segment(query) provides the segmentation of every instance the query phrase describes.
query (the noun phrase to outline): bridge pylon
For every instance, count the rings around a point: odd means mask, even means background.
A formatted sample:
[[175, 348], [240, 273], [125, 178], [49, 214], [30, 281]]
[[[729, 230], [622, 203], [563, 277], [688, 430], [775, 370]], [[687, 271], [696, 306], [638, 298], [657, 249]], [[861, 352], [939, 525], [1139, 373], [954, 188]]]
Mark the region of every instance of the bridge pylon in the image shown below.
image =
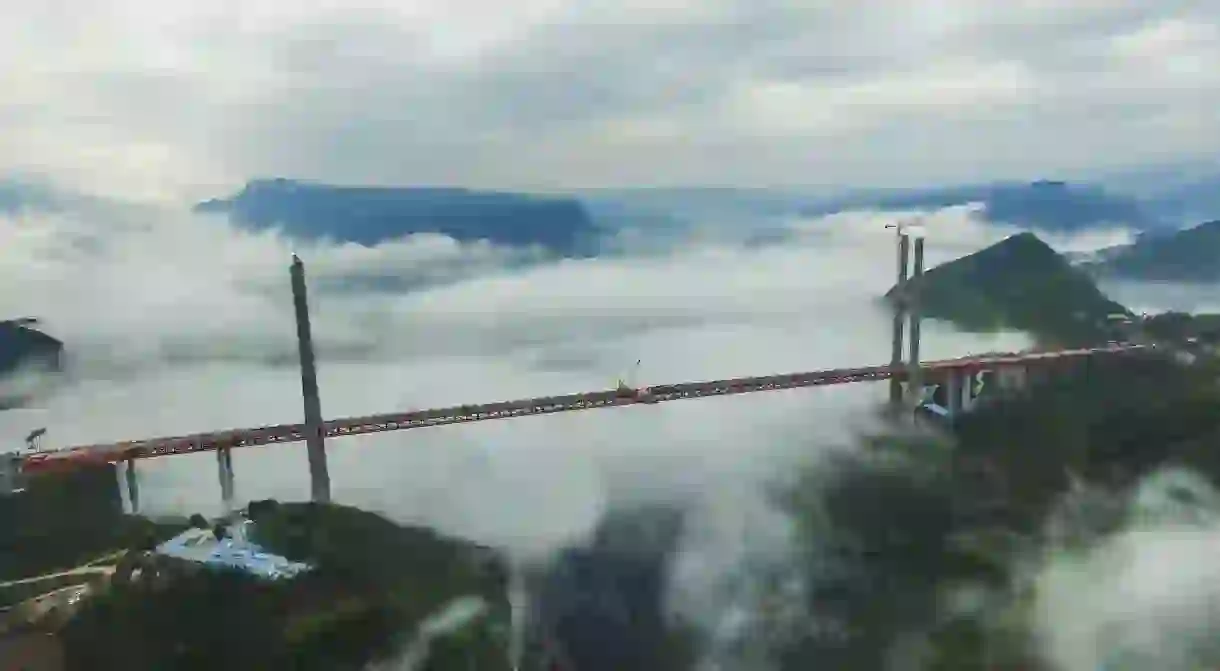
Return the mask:
[[126, 487], [128, 500], [132, 515], [137, 515], [140, 513], [140, 498], [138, 476], [135, 459], [128, 458], [119, 463], [120, 475]]
[[[901, 223], [889, 226], [896, 229], [898, 254], [896, 291], [892, 305], [893, 312], [892, 341], [890, 365], [895, 371], [906, 367], [906, 376], [895, 376], [890, 379], [889, 400], [893, 409], [899, 409], [906, 405], [917, 405], [921, 400], [923, 388], [922, 369], [920, 365], [921, 321], [920, 307], [915, 285], [924, 273], [924, 239], [922, 235], [911, 236]], [[909, 331], [909, 355], [904, 363], [904, 337]], [[907, 274], [913, 264], [913, 273]]]
[[924, 239], [922, 235], [915, 237], [913, 259], [914, 271], [911, 278], [911, 291], [906, 292], [907, 312], [909, 320], [909, 330], [910, 338], [907, 383], [907, 390], [910, 405], [918, 405], [923, 398], [923, 372], [920, 359], [921, 325], [922, 320], [918, 286], [924, 272]]
[[232, 459], [232, 453], [230, 448], [225, 447], [215, 450], [218, 464], [218, 476], [225, 517], [232, 515], [235, 510], [234, 500], [235, 496], [235, 478]]
[[[904, 294], [908, 279], [909, 249], [909, 238], [902, 230], [897, 224], [897, 282], [898, 292], [892, 304], [893, 312], [892, 335], [892, 345], [890, 365], [895, 371], [902, 366], [904, 350], [904, 334], [906, 315], [906, 302]], [[890, 378], [889, 387], [889, 399], [892, 406], [899, 407], [903, 399], [903, 389], [902, 380], [895, 376]]]
[[331, 499], [328, 467], [325, 446], [314, 350], [312, 340], [303, 261], [294, 253], [290, 273], [294, 302], [303, 395], [305, 435], [311, 480], [311, 499], [318, 503], [328, 503]]

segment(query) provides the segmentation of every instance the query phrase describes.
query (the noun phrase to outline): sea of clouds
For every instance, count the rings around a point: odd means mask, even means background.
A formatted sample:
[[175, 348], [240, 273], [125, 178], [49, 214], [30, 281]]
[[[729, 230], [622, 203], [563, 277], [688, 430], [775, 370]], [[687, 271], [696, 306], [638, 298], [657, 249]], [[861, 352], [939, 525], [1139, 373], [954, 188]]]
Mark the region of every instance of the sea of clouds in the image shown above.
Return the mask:
[[[59, 446], [299, 421], [302, 415], [287, 264], [294, 251], [306, 262], [324, 415], [334, 417], [610, 388], [620, 376], [640, 385], [884, 363], [889, 351], [889, 317], [876, 300], [893, 283], [895, 234], [884, 226], [919, 214], [925, 226], [929, 266], [975, 251], [1015, 231], [977, 221], [977, 209], [966, 207], [919, 213], [846, 212], [815, 220], [770, 222], [786, 233], [769, 244], [749, 244], [749, 235], [720, 235], [633, 253], [629, 244], [610, 257], [554, 261], [532, 253], [420, 234], [368, 248], [350, 244], [292, 242], [275, 233], [250, 234], [223, 218], [140, 204], [0, 217], [0, 316], [39, 316], [47, 331], [66, 342], [71, 360], [69, 377], [31, 408], [0, 414], [0, 444], [18, 444], [32, 428], [47, 427], [47, 446]], [[699, 521], [684, 548], [675, 594], [711, 594], [722, 577], [758, 557], [792, 552], [789, 523], [760, 492], [778, 475], [852, 442], [886, 392], [876, 383], [584, 412], [338, 439], [328, 442], [334, 499], [536, 557], [584, 538], [609, 507], [638, 501], [679, 500], [695, 505]], [[142, 462], [142, 506], [149, 513], [220, 512], [214, 458], [205, 454]], [[301, 444], [240, 450], [234, 454], [239, 498], [302, 499], [308, 492], [307, 467]], [[1023, 347], [1029, 342], [1022, 333], [966, 334], [936, 321], [925, 323], [923, 352], [928, 359]], [[1118, 230], [1084, 239], [1049, 239], [1063, 249], [1100, 248], [1129, 236]], [[1064, 669], [1084, 671], [1067, 644], [1048, 645]], [[1198, 547], [1181, 542], [1162, 562], [1194, 561]], [[1049, 622], [1065, 609], [1045, 608]]]

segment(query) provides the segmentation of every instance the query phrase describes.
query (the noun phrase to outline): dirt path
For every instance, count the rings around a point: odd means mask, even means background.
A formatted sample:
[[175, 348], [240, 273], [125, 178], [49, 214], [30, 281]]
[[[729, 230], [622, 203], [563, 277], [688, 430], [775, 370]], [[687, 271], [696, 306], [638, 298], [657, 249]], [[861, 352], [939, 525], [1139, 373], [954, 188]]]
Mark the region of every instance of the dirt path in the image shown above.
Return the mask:
[[112, 575], [117, 568], [113, 565], [105, 565], [103, 566], [83, 566], [65, 571], [9, 581], [0, 583], [0, 588], [32, 583], [40, 581], [75, 575], [96, 575], [100, 574], [108, 576]]

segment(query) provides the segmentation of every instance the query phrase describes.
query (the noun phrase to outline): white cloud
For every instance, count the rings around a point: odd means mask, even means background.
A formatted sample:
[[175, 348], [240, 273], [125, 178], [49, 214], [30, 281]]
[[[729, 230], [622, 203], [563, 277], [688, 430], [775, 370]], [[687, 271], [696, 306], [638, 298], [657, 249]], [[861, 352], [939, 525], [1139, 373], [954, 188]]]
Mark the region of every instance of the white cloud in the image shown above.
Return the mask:
[[[873, 300], [888, 288], [893, 265], [893, 234], [884, 224], [922, 215], [930, 266], [987, 245], [1007, 233], [976, 221], [969, 206], [932, 213], [844, 213], [814, 221], [788, 222], [796, 237], [780, 245], [751, 247], [719, 239], [652, 255], [519, 265], [520, 256], [502, 249], [421, 235], [368, 248], [327, 243], [293, 245], [277, 235], [237, 231], [224, 220], [153, 207], [110, 207], [0, 219], [0, 315], [38, 315], [75, 357], [75, 376], [37, 408], [0, 414], [0, 444], [19, 444], [30, 429], [46, 426], [48, 447], [296, 421], [302, 416], [287, 270], [292, 250], [304, 257], [309, 274], [325, 416], [334, 417], [607, 388], [642, 360], [635, 383], [642, 384], [883, 363], [888, 356], [889, 318]], [[675, 596], [729, 586], [725, 577], [757, 561], [781, 563], [789, 548], [782, 522], [761, 496], [760, 483], [846, 443], [886, 392], [881, 384], [862, 384], [416, 430], [328, 441], [335, 499], [524, 552], [542, 552], [584, 536], [609, 505], [675, 497], [696, 502], [700, 532], [687, 539]], [[142, 503], [151, 512], [219, 511], [219, 490], [210, 454], [141, 461]], [[241, 450], [235, 454], [239, 498], [307, 497], [308, 474], [301, 444]], [[1025, 346], [1021, 335], [972, 336], [931, 321], [924, 326], [924, 355], [930, 358]], [[402, 276], [422, 284], [415, 290], [352, 291], [342, 281]], [[675, 601], [675, 607], [702, 608], [698, 599]]]
[[1102, 289], [1119, 302], [1138, 312], [1157, 313], [1171, 310], [1196, 313], [1220, 313], [1220, 301], [1217, 297], [1217, 288], [1215, 284], [1147, 283], [1123, 280], [1108, 280], [1100, 284]]
[[[1220, 648], [1215, 644], [1220, 602], [1220, 577], [1213, 559], [1220, 546], [1220, 533], [1215, 524], [1219, 495], [1207, 479], [1194, 475], [1169, 472], [1150, 475], [1130, 496], [1131, 522], [1119, 532], [1107, 537], [1084, 552], [1052, 551], [1036, 580], [1036, 597], [1031, 614], [1036, 622], [1035, 634], [1049, 662], [1062, 671], [1091, 671], [1098, 668], [1189, 670], [1213, 667], [1220, 658]], [[1194, 501], [1175, 496], [1175, 491], [1190, 493]]]
[[[507, 251], [421, 235], [371, 248], [320, 243], [298, 247], [309, 273], [324, 411], [330, 417], [608, 388], [640, 359], [639, 384], [873, 364], [888, 358], [888, 319], [872, 301], [888, 288], [893, 239], [878, 217], [845, 215], [808, 227], [822, 232], [787, 246], [748, 248], [722, 243], [700, 245], [657, 256], [553, 262], [518, 268]], [[36, 314], [67, 343], [76, 361], [77, 378], [38, 409], [0, 415], [4, 440], [18, 440], [34, 426], [48, 426], [48, 444], [63, 445], [299, 421], [301, 410], [287, 269], [291, 246], [277, 235], [236, 232], [224, 220], [142, 208], [4, 219], [0, 225], [0, 314]], [[773, 467], [768, 455], [799, 453], [822, 436], [846, 436], [843, 413], [881, 399], [882, 389], [866, 385], [847, 389], [819, 390], [562, 415], [331, 441], [332, 471], [337, 498], [509, 545], [547, 545], [587, 530], [611, 493], [696, 488], [707, 477], [755, 477]], [[203, 456], [145, 461], [145, 502], [150, 509], [218, 509], [212, 458]], [[243, 450], [235, 456], [241, 496], [300, 498], [308, 490], [300, 445]], [[925, 353], [931, 357], [1024, 344], [1023, 337], [962, 337], [943, 325], [927, 325]], [[387, 274], [439, 282], [413, 292], [344, 290], [338, 280]], [[962, 219], [954, 236], [969, 241], [980, 227]]]

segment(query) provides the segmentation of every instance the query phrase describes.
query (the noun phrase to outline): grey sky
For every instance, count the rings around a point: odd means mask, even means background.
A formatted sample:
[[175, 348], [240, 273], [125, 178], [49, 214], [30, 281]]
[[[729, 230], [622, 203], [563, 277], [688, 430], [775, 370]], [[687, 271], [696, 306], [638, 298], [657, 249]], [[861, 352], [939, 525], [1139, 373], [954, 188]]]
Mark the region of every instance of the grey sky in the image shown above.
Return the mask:
[[296, 175], [343, 182], [450, 183], [520, 188], [683, 183], [756, 185], [922, 182], [995, 176], [1034, 176], [1214, 155], [1220, 144], [1219, 4], [1214, 0], [1140, 2], [1120, 0], [990, 1], [975, 0], [818, 2], [755, 0], [659, 3], [457, 0], [345, 3], [331, 1], [246, 3], [92, 0], [6, 5], [0, 28], [0, 121], [0, 169], [45, 172], [83, 188], [133, 196], [203, 196], [258, 174]]

